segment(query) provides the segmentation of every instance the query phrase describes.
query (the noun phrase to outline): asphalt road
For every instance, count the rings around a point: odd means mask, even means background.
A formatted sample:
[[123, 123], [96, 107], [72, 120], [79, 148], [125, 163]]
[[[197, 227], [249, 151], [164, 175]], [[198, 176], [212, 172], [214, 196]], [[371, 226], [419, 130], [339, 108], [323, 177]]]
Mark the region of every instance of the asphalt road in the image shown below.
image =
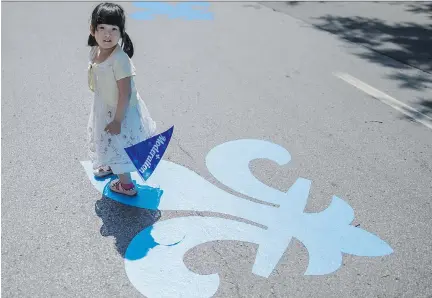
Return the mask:
[[[432, 259], [430, 255], [432, 244], [432, 158], [431, 66], [423, 52], [392, 58], [366, 46], [362, 40], [352, 43], [336, 32], [331, 33], [315, 27], [311, 17], [329, 15], [328, 9], [320, 11], [325, 4], [313, 4], [309, 15], [291, 8], [285, 11], [256, 3], [210, 3], [208, 10], [214, 18], [202, 20], [171, 19], [159, 17], [149, 20], [128, 18], [127, 30], [135, 45], [134, 63], [137, 69], [137, 86], [161, 132], [175, 124], [174, 136], [163, 160], [183, 166], [220, 188], [220, 200], [211, 198], [216, 191], [185, 170], [180, 177], [170, 167], [162, 168], [155, 181], [167, 193], [161, 197], [161, 207], [187, 200], [186, 192], [198, 198], [185, 208], [138, 208], [103, 196], [92, 185], [81, 163], [87, 160], [86, 129], [92, 95], [87, 87], [87, 42], [90, 13], [95, 4], [82, 2], [24, 3], [2, 2], [2, 296], [8, 297], [211, 297], [205, 286], [217, 286], [213, 297], [431, 297]], [[154, 230], [154, 238], [177, 233], [185, 239], [225, 234], [231, 224], [240, 239], [210, 241], [196, 246], [184, 254], [183, 260], [188, 270], [200, 275], [219, 274], [219, 283], [202, 283], [202, 288], [190, 281], [175, 284], [175, 279], [162, 282], [162, 267], [171, 264], [174, 253], [158, 258], [158, 246], [141, 260], [156, 259], [152, 266], [131, 273], [124, 268], [128, 248], [134, 236], [154, 223], [162, 228]], [[345, 252], [378, 253], [378, 243], [353, 232], [338, 238], [330, 224], [350, 217], [350, 212], [338, 205], [331, 217], [306, 219], [288, 208], [286, 217], [266, 216], [269, 205], [258, 205], [257, 200], [272, 202], [272, 197], [261, 196], [286, 192], [300, 177], [312, 181], [304, 212], [315, 213], [326, 210], [335, 195], [352, 207], [355, 218], [351, 224], [375, 235], [391, 248], [392, 253], [374, 257], [343, 253], [342, 263], [324, 263], [326, 250], [341, 243]], [[207, 167], [206, 156], [215, 146], [240, 139], [265, 140], [289, 150], [291, 161], [286, 164], [264, 159], [252, 160], [249, 168], [259, 180], [271, 187], [272, 191], [249, 185], [244, 172], [238, 178], [233, 168], [236, 159], [215, 159], [214, 170], [244, 186], [233, 190], [216, 179]], [[295, 233], [267, 278], [255, 273], [256, 256], [269, 260], [284, 233]], [[278, 227], [266, 243], [252, 233], [266, 223]], [[367, 17], [366, 12], [345, 5], [334, 17]], [[389, 8], [383, 5], [372, 10], [370, 17], [390, 23]], [[239, 145], [237, 159], [253, 157], [258, 147]], [[194, 224], [161, 227], [185, 216], [198, 216]], [[241, 210], [230, 203], [227, 192], [251, 203]], [[386, 49], [406, 45], [386, 34]], [[412, 23], [421, 23], [416, 11], [407, 11], [403, 18]], [[122, 3], [129, 14], [140, 10], [131, 3]], [[329, 273], [305, 275], [314, 265], [315, 273], [334, 267]], [[231, 216], [217, 210], [226, 208], [233, 210]], [[354, 28], [364, 41], [368, 36]], [[283, 155], [273, 148], [268, 154]], [[176, 278], [177, 267], [168, 272]], [[421, 25], [430, 31], [430, 21]], [[209, 224], [211, 216], [221, 220]], [[267, 245], [272, 253], [260, 251]], [[263, 222], [253, 222], [253, 218], [261, 218]]]

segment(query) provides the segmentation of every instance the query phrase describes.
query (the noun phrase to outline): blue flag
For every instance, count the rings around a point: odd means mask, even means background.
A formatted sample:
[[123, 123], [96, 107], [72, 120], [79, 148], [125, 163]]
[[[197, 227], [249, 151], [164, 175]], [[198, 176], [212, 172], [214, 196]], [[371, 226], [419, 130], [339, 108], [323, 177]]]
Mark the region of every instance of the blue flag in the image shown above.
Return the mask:
[[174, 126], [171, 127], [171, 128], [164, 132], [132, 146], [124, 148], [126, 152], [137, 169], [139, 174], [145, 181], [151, 176], [161, 159], [170, 141], [173, 132]]

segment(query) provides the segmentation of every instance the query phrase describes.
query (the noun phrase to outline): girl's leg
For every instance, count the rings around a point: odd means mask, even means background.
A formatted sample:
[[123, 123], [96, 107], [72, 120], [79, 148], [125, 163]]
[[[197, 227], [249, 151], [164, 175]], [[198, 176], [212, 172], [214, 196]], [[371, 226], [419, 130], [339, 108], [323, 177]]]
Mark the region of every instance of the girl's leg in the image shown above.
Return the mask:
[[110, 184], [110, 189], [115, 192], [120, 193], [131, 196], [135, 196], [137, 193], [137, 191], [132, 181], [130, 173], [123, 173], [121, 174], [117, 174], [118, 178], [118, 179], [113, 180]]
[[131, 174], [130, 173], [136, 168], [132, 165], [118, 165], [112, 164], [114, 165], [110, 165], [112, 170], [114, 174], [118, 176], [118, 179], [114, 179], [110, 184], [110, 189], [115, 192], [121, 193], [126, 195], [133, 196], [137, 194], [137, 191], [133, 183], [131, 178]]
[[130, 173], [124, 173], [122, 174], [118, 174], [119, 179], [121, 183], [125, 186], [130, 186], [132, 183], [132, 181]]

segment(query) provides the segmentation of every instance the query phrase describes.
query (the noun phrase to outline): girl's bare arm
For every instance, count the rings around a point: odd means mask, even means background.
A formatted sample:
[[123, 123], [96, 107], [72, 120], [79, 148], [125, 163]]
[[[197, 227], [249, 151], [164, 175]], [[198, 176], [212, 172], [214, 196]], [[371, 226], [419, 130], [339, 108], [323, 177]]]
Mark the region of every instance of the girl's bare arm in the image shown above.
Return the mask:
[[114, 120], [120, 123], [123, 121], [126, 111], [130, 99], [131, 93], [131, 79], [130, 77], [126, 77], [117, 81], [117, 85], [119, 90], [119, 98], [116, 111]]

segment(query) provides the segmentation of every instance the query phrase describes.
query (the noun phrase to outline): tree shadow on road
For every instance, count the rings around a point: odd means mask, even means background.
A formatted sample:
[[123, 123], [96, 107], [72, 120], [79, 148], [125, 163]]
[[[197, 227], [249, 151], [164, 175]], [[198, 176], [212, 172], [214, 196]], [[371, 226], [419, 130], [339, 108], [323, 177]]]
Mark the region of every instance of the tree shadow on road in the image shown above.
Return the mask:
[[[432, 88], [432, 24], [421, 24], [410, 22], [389, 24], [382, 20], [376, 18], [356, 17], [344, 17], [332, 15], [327, 15], [315, 19], [320, 23], [314, 25], [318, 28], [332, 33], [348, 41], [360, 44], [366, 47], [369, 51], [358, 54], [358, 56], [374, 63], [397, 70], [406, 69], [413, 67], [422, 71], [415, 74], [398, 71], [388, 76], [388, 78], [397, 81], [400, 87], [415, 90], [425, 91]], [[428, 14], [432, 19], [432, 3], [416, 3], [405, 5], [407, 11], [417, 14]], [[415, 108], [425, 115], [432, 116], [432, 101], [424, 99], [419, 99]], [[382, 55], [392, 58], [388, 59]]]
[[[349, 41], [361, 44], [372, 50], [367, 53], [360, 56], [376, 63], [383, 63], [386, 67], [391, 66], [401, 68], [415, 67], [432, 74], [432, 25], [421, 25], [414, 23], [400, 23], [393, 25], [386, 24], [386, 22], [382, 20], [374, 18], [356, 17], [346, 17], [328, 15], [317, 18], [320, 22], [316, 27], [330, 32], [340, 37]], [[389, 63], [383, 61], [381, 55], [384, 55], [409, 65], [404, 66], [400, 64], [389, 65]]]
[[[346, 17], [335, 14], [328, 14], [323, 16], [312, 18], [312, 25], [316, 28], [330, 32], [336, 35], [340, 38], [355, 43], [363, 45], [368, 51], [364, 53], [357, 54], [362, 58], [381, 65], [395, 69], [409, 69], [413, 67], [423, 71], [417, 76], [397, 74], [388, 77], [401, 83], [399, 87], [420, 90], [425, 90], [432, 87], [432, 23], [406, 22], [388, 23], [383, 19], [357, 16], [355, 17]], [[389, 2], [388, 5], [403, 5], [406, 12], [414, 14], [425, 14], [432, 18], [432, 2], [403, 3], [395, 2]], [[295, 1], [293, 2], [286, 2], [286, 5], [293, 7], [299, 6], [303, 3]], [[326, 5], [328, 3], [320, 1], [320, 4]], [[345, 5], [349, 8], [349, 2]], [[396, 64], [395, 60], [401, 62]]]
[[427, 14], [432, 20], [432, 2], [416, 2], [418, 3], [413, 3], [408, 5], [408, 7], [407, 11], [420, 14]]
[[[369, 61], [397, 70], [387, 78], [397, 81], [400, 87], [415, 90], [425, 91], [432, 88], [432, 25], [421, 25], [413, 23], [401, 23], [394, 25], [388, 25], [383, 20], [360, 17], [344, 17], [327, 15], [319, 18], [320, 24], [314, 25], [320, 29], [325, 30], [337, 35], [343, 39], [360, 44], [368, 48], [368, 51], [358, 54], [358, 56]], [[421, 110], [423, 114], [430, 115], [432, 111], [431, 101], [422, 99], [418, 103], [418, 110]], [[404, 73], [397, 71], [403, 69], [409, 69], [411, 66], [423, 70], [414, 74], [407, 72]], [[389, 59], [382, 56], [384, 55], [393, 59]], [[397, 63], [393, 60], [396, 60], [403, 63]]]
[[[161, 214], [159, 210], [150, 210], [122, 204], [104, 196], [95, 203], [95, 213], [102, 219], [103, 224], [100, 230], [101, 235], [105, 237], [113, 236], [115, 238], [115, 242], [118, 253], [124, 258], [125, 258], [127, 248], [134, 237], [143, 230], [149, 227], [159, 220]], [[145, 237], [151, 242], [152, 239], [150, 233], [151, 229], [146, 230], [149, 235]], [[140, 257], [145, 256], [147, 252], [143, 251], [139, 251]], [[136, 259], [136, 252], [133, 252]]]
[[[388, 68], [396, 70], [387, 77], [399, 83], [400, 88], [423, 91], [432, 89], [432, 24], [425, 22], [421, 23], [409, 22], [389, 23], [381, 19], [356, 16], [352, 17], [346, 17], [334, 14], [328, 14], [323, 16], [314, 18], [312, 24], [315, 28], [333, 33], [340, 38], [364, 46], [366, 50], [356, 54], [361, 58]], [[403, 5], [405, 11], [414, 14], [424, 14], [432, 18], [432, 2], [401, 3], [397, 2], [389, 2], [388, 5]], [[430, 100], [420, 99], [416, 106], [417, 110], [426, 115], [432, 115], [432, 105]], [[296, 7], [303, 3], [297, 2], [286, 2], [287, 6]], [[415, 67], [421, 71], [408, 71]], [[319, 2], [325, 5], [327, 2]], [[349, 2], [345, 5], [349, 8]]]
[[[285, 2], [287, 5], [292, 6], [297, 6], [301, 4], [303, 2], [295, 1], [291, 1], [289, 2]], [[323, 4], [327, 3], [324, 1], [318, 1], [317, 3]]]
[[[420, 113], [414, 113], [415, 118], [419, 120], [430, 120], [431, 117], [432, 119], [432, 100], [430, 100], [423, 98], [419, 98], [417, 103], [411, 107], [415, 109]], [[407, 115], [403, 114], [400, 118], [414, 122], [415, 120], [411, 117]], [[412, 114], [413, 112], [404, 107], [401, 107]]]
[[[400, 88], [415, 90], [422, 92], [432, 88], [432, 23], [426, 21], [422, 14], [432, 19], [432, 2], [417, 2], [413, 3], [401, 2], [388, 2], [387, 5], [401, 5], [406, 12], [413, 14], [413, 20], [422, 19], [422, 21], [414, 22], [398, 22], [390, 23], [382, 19], [358, 16], [342, 16], [335, 13], [309, 19], [308, 23], [314, 27], [331, 33], [343, 40], [362, 45], [365, 49], [355, 54], [361, 58], [393, 70], [386, 78], [396, 81]], [[412, 106], [425, 115], [432, 115], [432, 107], [431, 100], [420, 99]], [[304, 2], [284, 2], [288, 7], [295, 8], [304, 4]], [[350, 3], [334, 5], [349, 8]], [[283, 11], [289, 13], [282, 8], [273, 8], [274, 11]], [[320, 1], [319, 4], [325, 5], [329, 2]], [[311, 12], [312, 15], [318, 12]]]

